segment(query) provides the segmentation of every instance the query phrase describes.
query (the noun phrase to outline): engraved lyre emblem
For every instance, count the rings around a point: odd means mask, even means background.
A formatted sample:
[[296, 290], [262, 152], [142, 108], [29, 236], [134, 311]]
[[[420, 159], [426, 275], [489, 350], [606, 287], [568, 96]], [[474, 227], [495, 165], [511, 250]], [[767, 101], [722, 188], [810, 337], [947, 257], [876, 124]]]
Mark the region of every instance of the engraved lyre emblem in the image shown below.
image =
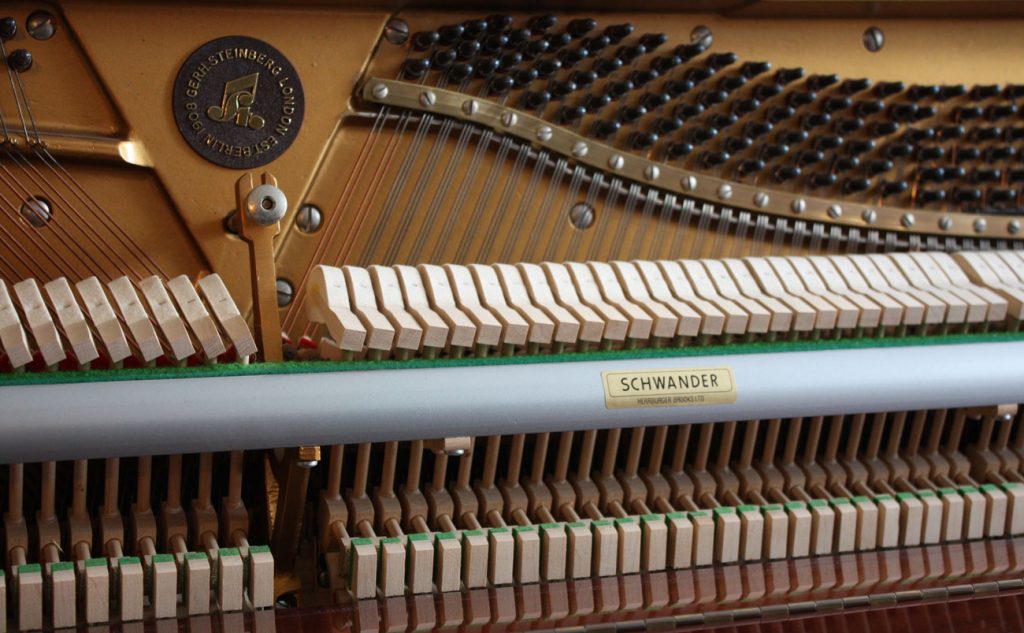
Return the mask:
[[224, 122], [234, 119], [236, 125], [257, 130], [261, 129], [265, 124], [264, 118], [252, 112], [252, 106], [255, 100], [256, 89], [259, 73], [253, 73], [226, 82], [221, 106], [212, 106], [207, 109], [207, 115], [215, 121]]

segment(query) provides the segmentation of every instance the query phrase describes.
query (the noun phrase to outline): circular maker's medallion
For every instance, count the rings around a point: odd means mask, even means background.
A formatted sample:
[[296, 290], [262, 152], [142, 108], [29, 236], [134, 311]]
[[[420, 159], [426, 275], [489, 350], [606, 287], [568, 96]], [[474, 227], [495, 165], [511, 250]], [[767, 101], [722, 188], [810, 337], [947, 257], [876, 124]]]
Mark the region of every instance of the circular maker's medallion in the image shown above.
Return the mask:
[[284, 55], [266, 42], [243, 36], [229, 36], [210, 41], [193, 52], [181, 68], [174, 84], [173, 109], [178, 128], [188, 144], [205, 159], [222, 166], [237, 169], [260, 167], [280, 156], [292, 143], [301, 128], [304, 111], [303, 89], [296, 70]]

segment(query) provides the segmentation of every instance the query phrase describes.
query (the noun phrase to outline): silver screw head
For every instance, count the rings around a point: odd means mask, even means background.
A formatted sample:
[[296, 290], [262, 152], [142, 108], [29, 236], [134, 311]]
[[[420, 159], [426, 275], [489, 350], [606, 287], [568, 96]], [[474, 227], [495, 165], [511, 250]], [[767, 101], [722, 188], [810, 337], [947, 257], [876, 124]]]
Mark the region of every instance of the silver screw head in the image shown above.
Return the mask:
[[876, 222], [877, 218], [877, 210], [868, 208], [870, 209], [865, 209], [862, 213], [862, 219], [868, 224], [872, 224]]
[[762, 208], [766, 208], [770, 201], [769, 195], [765, 192], [761, 191], [756, 193], [754, 197], [754, 203], [757, 207]]
[[624, 165], [624, 158], [618, 154], [614, 154], [609, 157], [608, 164], [609, 168], [616, 170], [621, 169]]
[[725, 200], [731, 198], [733, 191], [731, 186], [727, 184], [723, 184], [717, 189], [717, 194], [720, 199]]
[[806, 201], [801, 198], [797, 198], [792, 201], [790, 206], [793, 213], [798, 214], [802, 214], [806, 209]]
[[553, 131], [551, 127], [547, 126], [543, 126], [537, 129], [536, 135], [537, 139], [543, 142], [547, 142], [551, 139], [553, 135]]
[[575, 157], [580, 158], [585, 157], [589, 151], [589, 147], [586, 143], [582, 141], [577, 141], [574, 145], [572, 149], [572, 153]]
[[419, 97], [419, 100], [422, 106], [427, 108], [431, 107], [435, 104], [437, 99], [436, 94], [432, 91], [428, 90], [421, 93]]
[[660, 175], [660, 169], [655, 165], [648, 165], [644, 171], [644, 175], [647, 180], [653, 181], [658, 179]]
[[30, 225], [36, 228], [43, 228], [52, 218], [52, 209], [50, 203], [46, 200], [36, 196], [25, 199], [20, 208], [20, 214]]
[[296, 215], [295, 220], [297, 227], [302, 231], [306, 233], [314, 233], [321, 227], [322, 221], [322, 214], [319, 208], [313, 205], [307, 204], [301, 206]]
[[409, 34], [409, 25], [404, 19], [395, 17], [389, 20], [385, 25], [383, 34], [386, 41], [394, 45], [402, 45], [408, 40]]
[[943, 230], [950, 230], [953, 226], [953, 221], [951, 217], [947, 216], [943, 216], [938, 223], [939, 228]]
[[878, 52], [884, 46], [885, 40], [884, 32], [878, 26], [869, 26], [864, 32], [862, 38], [863, 44], [866, 50], [873, 53]]
[[26, 29], [30, 36], [37, 40], [44, 41], [52, 38], [56, 30], [56, 20], [52, 14], [45, 10], [38, 10], [31, 13], [26, 20]]
[[697, 188], [698, 182], [696, 177], [692, 175], [687, 175], [680, 179], [680, 184], [684, 190], [689, 191], [693, 191]]
[[299, 460], [295, 462], [297, 467], [304, 469], [311, 469], [315, 468], [318, 464], [318, 460]]
[[713, 34], [711, 29], [704, 25], [698, 25], [692, 29], [690, 36], [691, 40], [691, 43], [700, 43], [705, 49], [710, 48], [713, 42]]
[[909, 213], [904, 213], [901, 217], [901, 225], [905, 228], [910, 228], [914, 225], [915, 219], [913, 214]]
[[466, 449], [450, 449], [443, 452], [449, 457], [460, 457], [466, 454]]
[[1008, 226], [1007, 224], [1007, 229], [1010, 234], [1018, 234], [1021, 228], [1021, 224], [1019, 220], [1014, 219], [1014, 220], [1009, 221]]
[[518, 117], [515, 113], [510, 111], [505, 111], [501, 116], [501, 120], [502, 124], [506, 127], [511, 127], [515, 126], [518, 121]]
[[388, 87], [384, 84], [375, 84], [372, 89], [371, 92], [374, 98], [380, 100], [387, 98], [389, 91]]
[[843, 210], [841, 206], [837, 204], [833, 204], [828, 207], [827, 212], [828, 216], [833, 219], [837, 219], [842, 216]]
[[276, 223], [286, 214], [288, 207], [287, 199], [283, 191], [272, 185], [264, 184], [256, 187], [250, 191], [246, 198], [245, 211], [253, 221], [263, 226], [267, 226]]
[[284, 279], [276, 279], [277, 302], [279, 307], [285, 307], [291, 304], [294, 297], [294, 289], [290, 282]]
[[973, 228], [975, 232], [980, 233], [984, 232], [987, 228], [987, 223], [985, 219], [981, 218], [977, 218], [973, 224]]
[[575, 228], [581, 230], [588, 228], [593, 224], [594, 218], [594, 210], [593, 206], [586, 202], [578, 202], [571, 207], [569, 213], [569, 220], [571, 225]]
[[475, 99], [470, 99], [463, 102], [462, 107], [462, 111], [468, 116], [472, 116], [476, 114], [479, 108], [479, 104]]

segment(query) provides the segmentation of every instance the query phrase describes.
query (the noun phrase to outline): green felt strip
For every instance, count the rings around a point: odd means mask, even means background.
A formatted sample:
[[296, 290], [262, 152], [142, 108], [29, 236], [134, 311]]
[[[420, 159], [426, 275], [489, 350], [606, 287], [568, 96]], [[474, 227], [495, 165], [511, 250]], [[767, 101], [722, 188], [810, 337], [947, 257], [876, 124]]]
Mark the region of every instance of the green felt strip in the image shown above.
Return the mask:
[[489, 357], [368, 361], [293, 361], [278, 363], [255, 363], [247, 365], [232, 363], [186, 367], [169, 367], [74, 371], [0, 373], [0, 386], [63, 384], [68, 383], [241, 376], [277, 374], [323, 373], [347, 371], [523, 364], [708, 356], [816, 351], [868, 348], [888, 348], [914, 346], [1024, 341], [1024, 332], [990, 332], [936, 336], [912, 336], [881, 338], [870, 337], [772, 342], [739, 343], [720, 345], [656, 348]]

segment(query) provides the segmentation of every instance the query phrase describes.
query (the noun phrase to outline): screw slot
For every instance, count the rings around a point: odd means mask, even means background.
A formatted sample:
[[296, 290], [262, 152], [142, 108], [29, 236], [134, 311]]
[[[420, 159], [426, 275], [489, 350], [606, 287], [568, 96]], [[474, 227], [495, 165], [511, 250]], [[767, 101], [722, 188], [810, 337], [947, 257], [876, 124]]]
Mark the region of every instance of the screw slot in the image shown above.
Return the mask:
[[579, 202], [572, 206], [569, 212], [569, 220], [571, 225], [575, 228], [583, 231], [593, 225], [595, 215], [593, 206], [586, 202]]
[[291, 304], [294, 296], [294, 289], [291, 283], [284, 279], [276, 279], [277, 302], [279, 307], [283, 308]]
[[883, 47], [885, 42], [885, 38], [883, 30], [876, 26], [871, 26], [864, 30], [862, 38], [863, 44], [866, 50], [873, 53], [880, 51]]
[[52, 38], [56, 31], [56, 21], [53, 15], [47, 11], [43, 10], [38, 10], [31, 13], [26, 20], [26, 31], [36, 40], [44, 41]]
[[319, 208], [314, 205], [307, 204], [300, 207], [296, 215], [295, 221], [298, 228], [305, 233], [313, 233], [319, 230], [322, 224], [322, 213]]
[[391, 44], [400, 46], [408, 40], [409, 34], [409, 26], [407, 22], [400, 18], [392, 18], [385, 25], [383, 34], [385, 40]]
[[21, 206], [20, 213], [25, 220], [32, 226], [36, 228], [43, 228], [52, 218], [52, 207], [48, 200], [47, 200], [36, 195], [25, 200]]
[[692, 29], [690, 36], [691, 43], [700, 44], [706, 49], [710, 48], [713, 42], [713, 34], [711, 29], [704, 25], [698, 25]]

